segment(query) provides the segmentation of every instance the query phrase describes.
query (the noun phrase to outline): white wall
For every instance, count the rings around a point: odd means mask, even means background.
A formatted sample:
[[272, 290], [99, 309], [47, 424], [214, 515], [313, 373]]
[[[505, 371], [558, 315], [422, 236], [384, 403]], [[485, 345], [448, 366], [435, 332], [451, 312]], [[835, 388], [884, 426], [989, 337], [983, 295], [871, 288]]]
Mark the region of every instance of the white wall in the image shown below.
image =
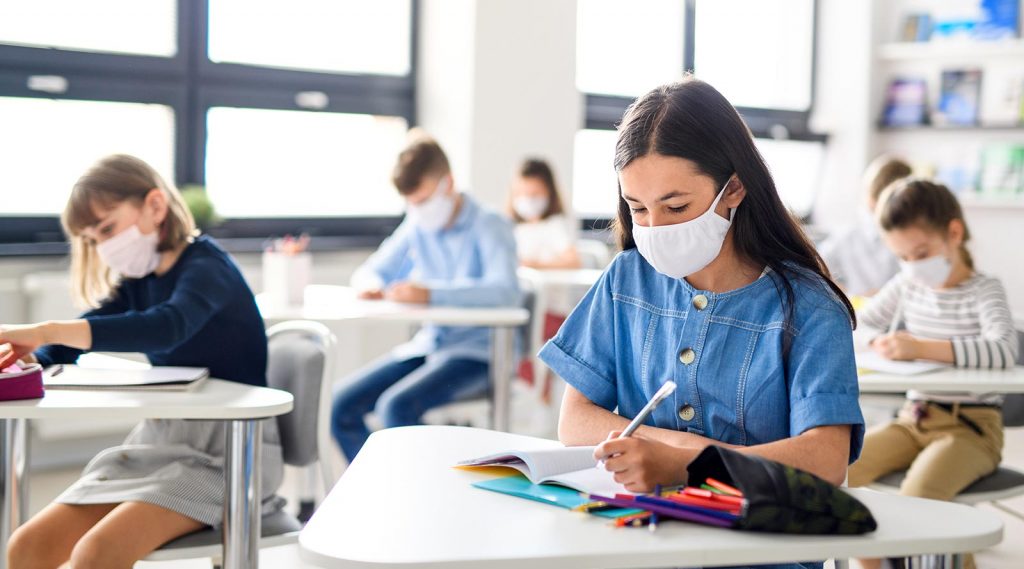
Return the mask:
[[871, 92], [868, 78], [871, 72], [872, 48], [872, 2], [837, 0], [819, 0], [815, 109], [812, 115], [812, 128], [830, 135], [823, 167], [823, 186], [819, 190], [813, 214], [815, 225], [827, 230], [851, 222], [851, 212], [863, 206], [860, 191], [861, 173], [870, 160], [871, 130], [864, 127], [871, 124]]
[[448, 151], [458, 183], [491, 207], [503, 207], [509, 183], [521, 158], [538, 155], [551, 161], [567, 201], [571, 203], [573, 139], [583, 122], [583, 98], [575, 88], [575, 47], [576, 1], [517, 0], [491, 0], [476, 2], [469, 0], [427, 0], [422, 3], [421, 18], [418, 119], [423, 127], [434, 134]]

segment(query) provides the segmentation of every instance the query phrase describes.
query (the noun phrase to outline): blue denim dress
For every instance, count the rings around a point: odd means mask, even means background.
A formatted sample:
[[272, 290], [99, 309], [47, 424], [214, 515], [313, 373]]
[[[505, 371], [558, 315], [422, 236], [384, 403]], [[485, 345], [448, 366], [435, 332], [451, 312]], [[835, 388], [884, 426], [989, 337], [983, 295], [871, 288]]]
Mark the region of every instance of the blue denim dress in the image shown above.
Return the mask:
[[[796, 267], [787, 274], [795, 295], [790, 318], [781, 276], [771, 271], [747, 286], [721, 294], [694, 289], [685, 279], [674, 279], [656, 272], [635, 249], [620, 253], [540, 354], [540, 358], [564, 380], [597, 405], [632, 418], [667, 379], [677, 382], [677, 391], [646, 420], [647, 425], [693, 433], [730, 444], [757, 445], [799, 435], [812, 428], [829, 425], [851, 425], [850, 463], [860, 455], [865, 425], [858, 401], [859, 396], [850, 318], [843, 304], [819, 276]], [[788, 351], [784, 353], [787, 326], [790, 333]]]

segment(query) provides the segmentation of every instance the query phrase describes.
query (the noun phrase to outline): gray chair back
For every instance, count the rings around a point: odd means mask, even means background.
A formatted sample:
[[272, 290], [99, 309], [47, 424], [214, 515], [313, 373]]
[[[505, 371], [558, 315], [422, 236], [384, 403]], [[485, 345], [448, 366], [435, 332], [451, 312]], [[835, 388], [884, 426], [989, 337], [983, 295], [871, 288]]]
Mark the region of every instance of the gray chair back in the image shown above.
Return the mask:
[[[268, 330], [268, 383], [270, 387], [287, 391], [294, 396], [294, 406], [292, 412], [277, 417], [285, 464], [300, 467], [308, 466], [321, 458], [321, 451], [329, 442], [329, 410], [335, 338], [327, 327], [319, 323], [307, 321], [290, 321], [275, 325]], [[320, 461], [325, 483], [328, 488], [334, 481], [325, 453], [324, 459]]]
[[[1017, 427], [1024, 426], [1024, 394], [1010, 394], [1005, 396], [1002, 409], [1004, 426], [1011, 427]], [[1017, 365], [1024, 365], [1024, 331], [1018, 330], [1017, 335], [1018, 342]]]

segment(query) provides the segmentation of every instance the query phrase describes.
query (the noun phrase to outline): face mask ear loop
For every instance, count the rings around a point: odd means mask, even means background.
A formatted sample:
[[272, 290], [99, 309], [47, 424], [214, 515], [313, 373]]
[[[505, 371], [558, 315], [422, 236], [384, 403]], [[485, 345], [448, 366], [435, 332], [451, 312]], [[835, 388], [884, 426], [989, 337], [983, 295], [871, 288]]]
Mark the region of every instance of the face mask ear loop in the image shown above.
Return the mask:
[[[727, 190], [733, 179], [734, 175], [730, 175], [726, 182], [722, 187], [718, 195], [713, 202], [712, 207], [712, 212], [716, 208], [718, 203], [724, 196]], [[728, 220], [730, 224], [733, 222], [736, 208], [728, 208]]]

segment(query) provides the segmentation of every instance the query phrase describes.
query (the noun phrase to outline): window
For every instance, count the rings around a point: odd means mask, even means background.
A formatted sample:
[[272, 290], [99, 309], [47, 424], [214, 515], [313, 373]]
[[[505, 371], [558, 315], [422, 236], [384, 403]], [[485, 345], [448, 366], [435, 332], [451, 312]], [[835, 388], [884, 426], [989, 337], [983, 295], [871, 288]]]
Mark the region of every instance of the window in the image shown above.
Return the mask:
[[805, 219], [811, 214], [818, 190], [821, 185], [821, 177], [824, 160], [825, 145], [819, 141], [777, 140], [760, 138], [755, 141], [770, 170], [778, 192], [784, 204], [796, 217]]
[[[814, 17], [813, 2], [786, 0], [697, 1], [695, 18], [698, 23], [695, 29], [694, 68], [702, 79], [712, 84], [735, 106], [743, 108], [776, 109], [807, 112], [811, 105]], [[737, 38], [742, 38], [742, 45], [737, 48]]]
[[586, 219], [611, 217], [615, 215], [618, 199], [618, 179], [613, 164], [616, 135], [614, 130], [585, 129], [577, 132], [574, 143], [574, 164], [573, 173], [574, 187], [572, 208], [578, 217]]
[[169, 57], [176, 54], [177, 12], [175, 0], [90, 0], [86, 2], [79, 0], [34, 0], [30, 1], [9, 1], [0, 3], [0, 43], [26, 46], [95, 52], [119, 53]]
[[[388, 181], [392, 162], [414, 120], [414, 29], [417, 3], [413, 0], [150, 0], [40, 1], [0, 3], [0, 200], [0, 254], [15, 251], [18, 244], [60, 241], [56, 223], [71, 184], [94, 160], [116, 151], [138, 155], [179, 185], [204, 184], [225, 223], [213, 230], [214, 236], [246, 238], [256, 247], [268, 235], [304, 231], [325, 237], [373, 241], [388, 233], [398, 222], [402, 204]], [[63, 252], [64, 247], [27, 249]]]
[[[351, 114], [216, 107], [209, 110], [206, 171], [207, 191], [221, 214], [230, 217], [377, 216], [400, 215], [404, 204], [389, 179], [394, 158], [404, 145], [407, 124], [403, 118]], [[272, 138], [262, 133], [275, 133]], [[269, 199], [253, 199], [265, 195]]]
[[221, 63], [235, 63], [292, 69], [402, 76], [410, 72], [411, 6], [409, 0], [375, 0], [371, 2], [343, 2], [336, 0], [292, 0], [287, 2], [266, 0], [210, 0], [210, 61]]
[[174, 111], [166, 105], [0, 97], [0, 124], [5, 125], [0, 141], [0, 156], [5, 158], [0, 169], [0, 201], [5, 215], [52, 215], [63, 210], [70, 189], [81, 174], [98, 159], [113, 153], [127, 153], [143, 158], [161, 172], [173, 173]]
[[611, 166], [614, 149], [614, 129], [629, 103], [652, 87], [680, 78], [687, 70], [718, 88], [742, 113], [775, 176], [783, 200], [797, 215], [806, 216], [813, 204], [817, 183], [816, 176], [825, 137], [810, 131], [808, 120], [813, 101], [813, 76], [816, 0], [687, 0], [680, 2], [653, 0], [626, 3], [603, 0], [590, 0], [577, 4], [577, 85], [586, 95], [586, 126], [575, 139], [573, 208], [584, 218], [607, 218], [615, 215], [616, 199], [607, 197], [608, 187], [615, 188], [615, 174]]
[[684, 3], [677, 0], [633, 0], [629, 2], [618, 0], [585, 0], [577, 4], [577, 85], [580, 91], [587, 93], [628, 96], [636, 96], [656, 85], [678, 79], [683, 71], [683, 39]]

